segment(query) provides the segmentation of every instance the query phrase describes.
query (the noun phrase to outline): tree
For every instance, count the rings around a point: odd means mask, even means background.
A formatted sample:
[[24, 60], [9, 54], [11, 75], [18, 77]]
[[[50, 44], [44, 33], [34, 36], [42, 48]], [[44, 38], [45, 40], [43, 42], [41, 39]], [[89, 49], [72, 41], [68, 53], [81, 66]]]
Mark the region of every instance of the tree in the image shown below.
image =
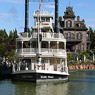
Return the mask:
[[0, 57], [3, 57], [6, 50], [5, 45], [5, 43], [1, 43], [0, 46]]
[[83, 52], [79, 54], [78, 57], [79, 59], [83, 60], [84, 56], [85, 55], [87, 59], [91, 59], [90, 53], [86, 52]]
[[4, 42], [8, 41], [8, 36], [5, 29], [4, 30], [0, 30], [0, 39], [3, 43]]
[[10, 61], [14, 61], [15, 57], [14, 59], [15, 52], [16, 51], [12, 49], [10, 53], [9, 52], [8, 60]]
[[16, 28], [15, 30], [13, 30], [14, 39], [13, 39], [15, 42], [16, 38], [18, 38], [17, 32]]
[[9, 42], [12, 43], [14, 39], [14, 35], [13, 35], [12, 31], [10, 31], [9, 36]]
[[95, 30], [94, 32], [90, 26], [89, 30], [90, 34], [90, 39], [91, 43], [90, 48], [93, 49], [95, 48]]

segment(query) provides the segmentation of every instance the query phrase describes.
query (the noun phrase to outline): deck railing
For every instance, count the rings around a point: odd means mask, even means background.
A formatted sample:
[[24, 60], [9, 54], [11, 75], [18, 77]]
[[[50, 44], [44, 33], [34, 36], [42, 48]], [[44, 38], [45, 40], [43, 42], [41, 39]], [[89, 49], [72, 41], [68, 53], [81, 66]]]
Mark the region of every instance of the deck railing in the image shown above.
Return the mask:
[[[64, 38], [63, 34], [59, 33], [52, 33], [54, 32], [50, 33], [41, 32], [40, 34], [42, 35], [42, 38]], [[37, 35], [39, 35], [35, 32], [31, 34], [27, 34], [27, 36], [25, 36], [23, 32], [23, 34], [20, 34], [19, 38], [31, 37], [32, 38], [37, 38]], [[24, 36], [23, 37], [23, 35], [24, 35]]]
[[[41, 51], [42, 54], [56, 54], [65, 55], [66, 53], [67, 52], [63, 49], [52, 49], [46, 48], [42, 48]], [[38, 51], [38, 49], [34, 48], [24, 48], [22, 49], [18, 49], [17, 48], [16, 53], [21, 54], [36, 54]]]

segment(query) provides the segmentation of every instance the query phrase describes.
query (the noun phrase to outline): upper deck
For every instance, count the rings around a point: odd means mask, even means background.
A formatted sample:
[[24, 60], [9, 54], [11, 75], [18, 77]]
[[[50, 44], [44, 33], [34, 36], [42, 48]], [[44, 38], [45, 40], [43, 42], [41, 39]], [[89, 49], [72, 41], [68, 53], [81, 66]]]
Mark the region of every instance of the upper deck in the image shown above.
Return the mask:
[[34, 16], [34, 26], [32, 28], [33, 30], [38, 29], [39, 26], [38, 26], [40, 23], [40, 28], [43, 29], [52, 29], [53, 27], [52, 28], [53, 18], [53, 11], [52, 13], [48, 13], [48, 12], [43, 10], [43, 12], [42, 10], [39, 14], [39, 11], [34, 11], [33, 18]]
[[[46, 32], [41, 32], [40, 34], [42, 37], [42, 41], [55, 41], [66, 42], [66, 39], [65, 39], [63, 34], [59, 33], [55, 33], [51, 32], [52, 33]], [[29, 41], [32, 40], [30, 41], [37, 40], [38, 36], [38, 33], [34, 32], [32, 34], [26, 33], [20, 33], [19, 37], [15, 40], [18, 42], [19, 41]]]

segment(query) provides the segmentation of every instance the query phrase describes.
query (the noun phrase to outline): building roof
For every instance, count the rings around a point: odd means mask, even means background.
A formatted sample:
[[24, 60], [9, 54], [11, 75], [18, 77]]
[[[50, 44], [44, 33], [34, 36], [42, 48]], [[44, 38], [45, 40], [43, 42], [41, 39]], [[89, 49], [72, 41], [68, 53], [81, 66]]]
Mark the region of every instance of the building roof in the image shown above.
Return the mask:
[[87, 28], [85, 24], [84, 25], [84, 21], [75, 21], [74, 24], [75, 29], [86, 29], [87, 31]]
[[63, 27], [64, 30], [88, 30], [85, 24], [84, 25], [84, 21], [74, 21], [74, 27], [66, 27], [65, 29], [64, 25], [64, 21], [60, 21], [59, 23], [61, 24], [58, 26]]
[[[68, 26], [64, 27], [66, 23], [63, 22], [65, 21], [60, 20], [59, 23], [59, 27], [63, 27], [64, 30], [75, 30], [79, 31], [82, 30], [80, 31], [88, 30], [85, 24], [85, 21], [84, 20], [80, 21], [80, 16], [77, 16], [77, 20], [76, 22], [74, 18], [73, 21], [74, 19], [74, 26], [72, 27], [66, 27]], [[69, 6], [69, 7], [66, 8], [66, 12], [64, 12], [64, 14], [63, 18], [65, 19], [70, 18], [71, 19], [76, 17], [73, 11], [73, 8]]]
[[63, 18], [75, 18], [75, 15], [73, 11], [73, 8], [69, 6], [69, 7], [66, 8], [66, 12], [64, 12], [64, 14]]

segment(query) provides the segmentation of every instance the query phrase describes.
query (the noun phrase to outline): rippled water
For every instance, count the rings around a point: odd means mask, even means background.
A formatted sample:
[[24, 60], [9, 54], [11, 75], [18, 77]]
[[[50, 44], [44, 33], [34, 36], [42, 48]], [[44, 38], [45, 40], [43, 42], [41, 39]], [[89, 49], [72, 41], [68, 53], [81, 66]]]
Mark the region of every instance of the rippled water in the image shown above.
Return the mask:
[[0, 95], [95, 95], [95, 71], [79, 71], [79, 72], [71, 74], [69, 77], [69, 82], [65, 83], [44, 83], [38, 84], [27, 82], [13, 82], [10, 80], [6, 80], [0, 81]]

